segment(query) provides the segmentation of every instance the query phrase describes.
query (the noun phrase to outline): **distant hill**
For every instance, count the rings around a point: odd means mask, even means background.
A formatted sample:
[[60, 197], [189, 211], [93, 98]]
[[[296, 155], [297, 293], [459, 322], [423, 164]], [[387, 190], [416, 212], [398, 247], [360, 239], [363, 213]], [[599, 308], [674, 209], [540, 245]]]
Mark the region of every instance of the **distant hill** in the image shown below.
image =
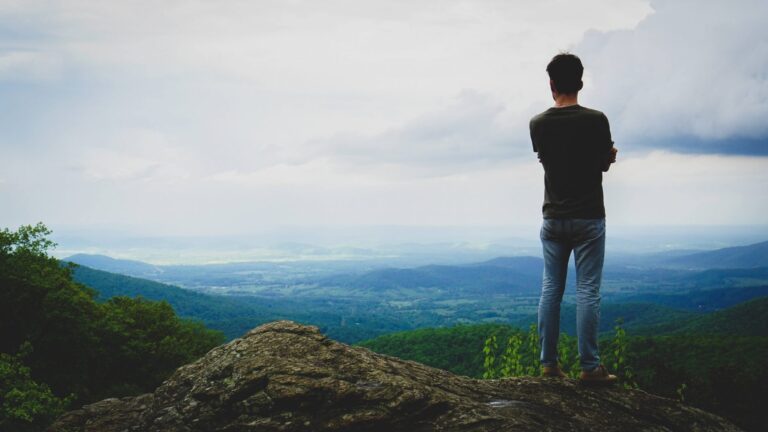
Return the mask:
[[236, 298], [201, 294], [174, 286], [152, 281], [94, 269], [80, 265], [73, 269], [73, 280], [95, 289], [98, 293], [98, 300], [103, 301], [116, 296], [126, 296], [131, 297], [140, 296], [148, 299], [160, 301], [167, 301], [181, 317], [199, 319], [212, 328], [224, 331], [226, 335], [230, 339], [240, 335], [249, 328], [233, 327], [227, 324], [239, 318], [248, 317], [246, 327], [270, 321], [276, 315], [265, 306], [260, 305], [254, 301], [244, 302]]
[[375, 291], [433, 289], [444, 294], [505, 294], [514, 295], [539, 293], [543, 260], [535, 257], [502, 257], [478, 263], [459, 265], [430, 265], [413, 268], [386, 268], [355, 274], [343, 274], [326, 277], [319, 280], [319, 285], [345, 287], [352, 290]]
[[93, 254], [76, 254], [63, 259], [61, 261], [67, 261], [92, 268], [110, 272], [140, 277], [155, 277], [163, 272], [162, 267], [135, 260], [117, 259], [105, 255]]
[[[601, 306], [599, 332], [605, 334], [613, 332], [617, 319], [621, 318], [623, 322], [623, 327], [629, 330], [640, 327], [659, 324], [665, 324], [671, 321], [682, 321], [699, 315], [695, 312], [677, 309], [668, 306], [647, 302], [615, 303], [603, 302]], [[561, 307], [561, 331], [571, 335], [576, 335], [576, 304], [563, 303]], [[532, 314], [527, 316], [509, 321], [509, 325], [526, 328], [537, 321], [537, 314]]]
[[687, 288], [693, 290], [724, 287], [755, 286], [768, 284], [768, 267], [756, 267], [754, 268], [722, 268], [710, 269], [701, 271], [687, 272], [670, 277], [668, 280], [682, 288]]
[[514, 257], [499, 257], [480, 262], [461, 265], [463, 267], [496, 267], [505, 268], [522, 272], [528, 272], [532, 269], [539, 270], [543, 267], [543, 259], [531, 256], [518, 256]]
[[366, 339], [385, 333], [414, 327], [418, 322], [419, 317], [407, 321], [392, 315], [377, 313], [355, 303], [339, 299], [310, 299], [270, 298], [251, 296], [229, 296], [204, 294], [162, 283], [98, 270], [83, 266], [73, 268], [73, 280], [95, 289], [101, 302], [115, 296], [142, 297], [153, 300], [163, 300], [168, 302], [180, 316], [200, 320], [210, 328], [222, 331], [228, 339], [232, 339], [263, 323], [280, 319], [288, 319], [316, 325], [326, 333], [342, 340], [350, 342]]
[[172, 304], [179, 314], [188, 316], [198, 314], [209, 309], [211, 303], [217, 303], [226, 304], [231, 303], [224, 297], [218, 298], [173, 286], [153, 281], [95, 269], [83, 265], [79, 265], [73, 269], [73, 278], [78, 282], [95, 289], [98, 294], [97, 300], [103, 301], [116, 296], [127, 296], [131, 297], [138, 296], [153, 300], [164, 300]]
[[320, 261], [290, 261], [272, 262], [264, 261], [177, 265], [154, 265], [139, 261], [116, 259], [103, 255], [76, 254], [62, 260], [71, 262], [99, 270], [152, 280], [173, 285], [200, 290], [205, 290], [212, 287], [223, 288], [223, 291], [237, 291], [241, 286], [252, 287], [256, 286], [313, 283], [318, 277], [358, 270], [362, 267], [368, 270], [382, 265], [373, 262], [350, 260]]
[[760, 297], [719, 311], [682, 320], [671, 320], [665, 323], [638, 328], [636, 333], [647, 335], [672, 334], [729, 334], [743, 336], [768, 336], [768, 297]]
[[666, 257], [665, 264], [669, 266], [697, 269], [747, 268], [764, 267], [768, 267], [768, 241], [757, 243], [745, 246], [732, 247], [674, 257]]
[[[265, 262], [252, 262], [200, 265], [170, 265], [158, 266], [138, 261], [115, 259], [101, 255], [77, 254], [66, 259], [90, 267], [206, 292], [252, 295], [312, 296], [320, 292], [336, 297], [343, 296], [391, 301], [428, 299], [443, 300], [467, 297], [480, 298], [497, 295], [522, 296], [539, 295], [543, 262], [539, 257], [500, 257], [477, 263], [429, 265], [401, 268], [383, 267], [373, 263], [340, 261], [275, 263]], [[626, 257], [605, 267], [604, 278], [607, 286], [624, 293], [645, 293], [654, 292], [672, 294], [719, 288], [768, 285], [768, 241], [753, 245], [680, 255], [675, 253]], [[569, 271], [568, 287], [574, 287], [574, 271]]]
[[[768, 296], [768, 284], [759, 286], [735, 286], [726, 288], [695, 290], [679, 294], [663, 294], [655, 293], [628, 295], [621, 296], [617, 301], [632, 303], [641, 302], [647, 302], [685, 310], [704, 312], [710, 312], [733, 306], [740, 303], [756, 298]], [[737, 274], [742, 271], [732, 271]]]

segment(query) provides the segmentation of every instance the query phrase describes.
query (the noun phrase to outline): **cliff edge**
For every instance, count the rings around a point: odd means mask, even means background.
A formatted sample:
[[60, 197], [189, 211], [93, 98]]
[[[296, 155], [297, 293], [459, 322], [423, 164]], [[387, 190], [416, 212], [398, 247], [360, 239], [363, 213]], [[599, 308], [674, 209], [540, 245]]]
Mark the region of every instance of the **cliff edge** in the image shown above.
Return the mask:
[[287, 321], [276, 321], [255, 328], [243, 337], [213, 349], [198, 361], [181, 367], [153, 393], [123, 399], [107, 399], [64, 414], [48, 430], [52, 432], [97, 432], [140, 431], [186, 432], [199, 431], [409, 431], [716, 431], [739, 431], [737, 427], [722, 418], [678, 402], [636, 390], [613, 388], [585, 388], [574, 381], [551, 378], [509, 378], [493, 380], [475, 380], [413, 362], [375, 353], [365, 348], [349, 346], [327, 338], [314, 327]]

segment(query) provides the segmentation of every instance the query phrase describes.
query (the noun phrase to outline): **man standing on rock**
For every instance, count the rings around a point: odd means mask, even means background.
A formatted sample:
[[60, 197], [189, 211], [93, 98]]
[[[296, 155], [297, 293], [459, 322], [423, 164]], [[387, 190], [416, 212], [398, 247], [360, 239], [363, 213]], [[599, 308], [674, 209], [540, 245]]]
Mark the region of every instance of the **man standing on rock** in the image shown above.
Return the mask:
[[544, 266], [542, 289], [538, 311], [538, 329], [541, 347], [541, 360], [544, 376], [566, 377], [558, 364], [557, 346], [560, 327], [560, 307], [564, 291], [570, 253], [574, 251], [577, 282], [577, 331], [582, 381], [586, 383], [610, 383], [618, 379], [601, 364], [598, 349], [598, 328], [600, 313], [600, 289], [605, 248], [605, 214], [602, 185], [602, 175], [616, 159], [617, 150], [613, 147], [608, 120], [602, 112], [578, 105], [578, 93], [582, 88], [583, 67], [579, 57], [565, 52], [555, 56], [546, 68], [555, 105], [530, 120], [530, 133], [534, 150], [543, 166], [545, 174], [545, 194], [543, 206], [543, 222], [540, 233], [543, 248]]

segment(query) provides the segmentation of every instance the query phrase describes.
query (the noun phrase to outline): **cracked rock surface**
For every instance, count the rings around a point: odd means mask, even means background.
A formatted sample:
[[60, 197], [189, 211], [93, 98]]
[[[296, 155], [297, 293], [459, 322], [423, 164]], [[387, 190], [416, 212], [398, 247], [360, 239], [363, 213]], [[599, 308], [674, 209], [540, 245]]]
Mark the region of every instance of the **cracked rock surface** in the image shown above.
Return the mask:
[[642, 391], [616, 388], [586, 388], [571, 380], [532, 377], [479, 380], [456, 375], [415, 362], [375, 353], [365, 348], [349, 346], [327, 338], [314, 327], [287, 321], [276, 321], [255, 328], [242, 337], [212, 350], [196, 362], [181, 367], [153, 393], [123, 399], [107, 399], [64, 414], [49, 428], [50, 432], [82, 432], [165, 431], [171, 432], [322, 431], [617, 431], [739, 431], [737, 427], [721, 418], [670, 399], [658, 397]]

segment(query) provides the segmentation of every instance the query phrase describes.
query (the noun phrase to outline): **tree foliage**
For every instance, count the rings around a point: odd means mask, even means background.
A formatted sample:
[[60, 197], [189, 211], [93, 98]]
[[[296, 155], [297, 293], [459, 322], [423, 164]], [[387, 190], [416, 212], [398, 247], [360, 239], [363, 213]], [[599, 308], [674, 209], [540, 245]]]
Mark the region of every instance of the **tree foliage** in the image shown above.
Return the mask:
[[[622, 322], [616, 322], [613, 336], [600, 339], [601, 361], [619, 375], [623, 386], [634, 387], [659, 395], [680, 400], [723, 416], [747, 430], [764, 430], [763, 412], [766, 401], [765, 390], [768, 386], [768, 371], [765, 367], [765, 360], [768, 356], [768, 337], [719, 334], [716, 328], [701, 328], [699, 333], [676, 334], [648, 336], [635, 336], [624, 330]], [[496, 324], [481, 324], [401, 332], [376, 338], [359, 344], [378, 352], [416, 361], [476, 378], [496, 378], [529, 374], [539, 363], [532, 363], [531, 332], [512, 326]], [[558, 347], [561, 367], [572, 378], [577, 377], [580, 371], [575, 338], [561, 332]], [[765, 321], [765, 315], [759, 315], [763, 301], [748, 302], [733, 308], [751, 317], [758, 316]], [[731, 309], [723, 313], [732, 314]]]
[[499, 324], [478, 324], [476, 325], [459, 325], [451, 327], [437, 328], [426, 328], [408, 331], [392, 333], [359, 343], [359, 345], [376, 351], [419, 362], [451, 371], [456, 374], [474, 377], [482, 377], [484, 360], [483, 351], [484, 343], [488, 334], [496, 334], [499, 340], [505, 340], [515, 330], [508, 326]]
[[31, 345], [26, 345], [18, 356], [0, 353], [0, 430], [23, 432], [40, 430], [60, 414], [61, 414], [72, 398], [60, 398], [54, 395], [51, 390], [46, 384], [36, 382], [31, 378], [30, 369], [23, 364], [22, 359], [31, 351]]
[[177, 367], [195, 359], [223, 341], [223, 334], [207, 329], [198, 322], [179, 319], [168, 303], [151, 301], [141, 298], [116, 297], [105, 303], [96, 303], [96, 292], [72, 280], [72, 266], [64, 266], [47, 252], [55, 244], [46, 237], [52, 233], [44, 224], [21, 226], [17, 231], [0, 230], [0, 343], [3, 403], [0, 412], [0, 424], [16, 422], [11, 430], [38, 430], [70, 401], [74, 406], [106, 397], [119, 397], [152, 390]]

